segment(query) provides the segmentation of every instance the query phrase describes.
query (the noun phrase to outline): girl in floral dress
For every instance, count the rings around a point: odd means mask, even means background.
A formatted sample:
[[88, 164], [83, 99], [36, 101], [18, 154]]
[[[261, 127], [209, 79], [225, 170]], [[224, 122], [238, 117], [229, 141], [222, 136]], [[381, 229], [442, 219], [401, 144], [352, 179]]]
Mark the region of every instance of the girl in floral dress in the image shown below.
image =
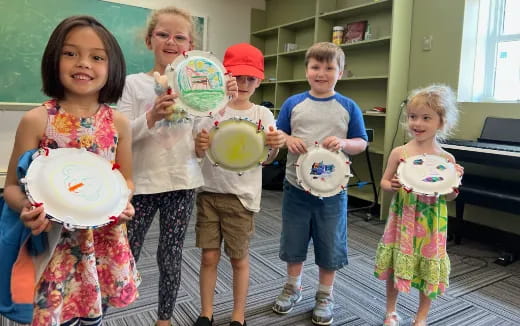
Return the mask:
[[[376, 251], [375, 276], [382, 280], [386, 280], [386, 289], [387, 299], [384, 325], [393, 326], [399, 325], [400, 318], [396, 312], [396, 305], [399, 292], [409, 292], [412, 286], [420, 291], [419, 306], [413, 325], [425, 325], [431, 301], [444, 292], [448, 286], [450, 263], [446, 252], [447, 230], [447, 200], [453, 200], [457, 195], [456, 191], [449, 194], [435, 197], [416, 194], [403, 189], [395, 174], [401, 159], [422, 154], [432, 154], [445, 157], [451, 162], [455, 163], [454, 157], [442, 149], [438, 142], [452, 131], [458, 120], [458, 111], [454, 93], [449, 87], [442, 85], [433, 85], [422, 89], [414, 90], [408, 98], [406, 109], [408, 131], [412, 138], [407, 144], [394, 148], [391, 153], [381, 183], [382, 190], [395, 192], [384, 233]], [[456, 163], [457, 172], [461, 177], [464, 169]]]
[[53, 32], [46, 47], [42, 62], [43, 91], [53, 99], [26, 113], [19, 124], [9, 167], [4, 196], [9, 206], [21, 212], [20, 217], [33, 234], [47, 232], [48, 244], [47, 252], [37, 257], [37, 281], [32, 325], [100, 325], [104, 309], [109, 306], [118, 307], [126, 306], [136, 299], [139, 278], [128, 242], [125, 222], [132, 219], [134, 208], [129, 202], [116, 223], [95, 229], [72, 231], [46, 219], [45, 206], [33, 207], [17, 183], [15, 170], [18, 158], [22, 153], [35, 147], [60, 148], [84, 148], [103, 157], [118, 166], [130, 189], [133, 190], [131, 170], [131, 133], [128, 120], [105, 104], [116, 102], [122, 94], [125, 75], [125, 64], [122, 52], [114, 37], [94, 18], [87, 16], [73, 16], [62, 21]]

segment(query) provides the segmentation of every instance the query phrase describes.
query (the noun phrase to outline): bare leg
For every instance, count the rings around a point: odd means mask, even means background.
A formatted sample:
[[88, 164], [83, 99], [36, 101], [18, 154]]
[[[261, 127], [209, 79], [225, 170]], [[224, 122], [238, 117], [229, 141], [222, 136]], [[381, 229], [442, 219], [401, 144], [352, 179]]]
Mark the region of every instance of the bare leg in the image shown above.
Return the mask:
[[211, 319], [213, 312], [213, 302], [217, 276], [217, 268], [220, 258], [220, 249], [203, 249], [202, 252], [199, 281], [201, 302], [201, 315]]
[[325, 285], [328, 286], [332, 286], [334, 282], [335, 278], [335, 275], [336, 271], [332, 270], [327, 270], [320, 267], [319, 270], [319, 284]]
[[245, 310], [248, 290], [249, 282], [249, 255], [247, 255], [243, 258], [239, 259], [231, 259], [231, 262], [233, 270], [233, 292], [234, 306], [231, 321], [238, 321], [243, 324], [245, 317]]
[[430, 308], [432, 300], [428, 297], [421, 291], [420, 293], [420, 297], [419, 306], [415, 319], [414, 325], [419, 326], [427, 325], [426, 324], [426, 322]]
[[287, 272], [289, 276], [296, 277], [300, 275], [301, 275], [303, 267], [303, 262], [299, 262], [301, 263], [287, 263]]
[[396, 311], [396, 307], [398, 295], [399, 293], [397, 289], [395, 288], [394, 283], [393, 276], [390, 276], [386, 282], [386, 295], [387, 299], [386, 304], [386, 314], [388, 314]]

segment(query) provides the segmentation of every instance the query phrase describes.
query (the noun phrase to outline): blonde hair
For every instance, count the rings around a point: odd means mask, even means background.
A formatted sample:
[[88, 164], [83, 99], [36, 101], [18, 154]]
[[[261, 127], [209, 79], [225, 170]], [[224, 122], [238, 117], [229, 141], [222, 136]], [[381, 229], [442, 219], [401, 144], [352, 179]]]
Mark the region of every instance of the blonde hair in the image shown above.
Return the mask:
[[145, 33], [145, 43], [149, 42], [149, 41], [152, 36], [153, 31], [157, 25], [160, 15], [165, 14], [177, 15], [185, 19], [189, 23], [189, 27], [190, 31], [189, 30], [190, 43], [193, 47], [196, 42], [195, 32], [194, 31], [195, 27], [194, 26], [193, 17], [189, 11], [172, 6], [168, 6], [160, 9], [153, 10], [149, 17], [148, 16], [147, 27]]
[[407, 109], [418, 104], [423, 104], [427, 106], [438, 114], [441, 120], [442, 126], [438, 132], [436, 137], [439, 141], [445, 139], [452, 134], [457, 124], [459, 116], [455, 93], [449, 86], [441, 84], [434, 84], [424, 88], [414, 89], [410, 94], [407, 100]]
[[307, 67], [309, 60], [313, 58], [320, 62], [330, 62], [336, 60], [339, 70], [342, 71], [344, 70], [345, 62], [345, 54], [343, 50], [338, 46], [330, 42], [319, 42], [311, 46], [307, 51], [305, 57], [305, 67]]

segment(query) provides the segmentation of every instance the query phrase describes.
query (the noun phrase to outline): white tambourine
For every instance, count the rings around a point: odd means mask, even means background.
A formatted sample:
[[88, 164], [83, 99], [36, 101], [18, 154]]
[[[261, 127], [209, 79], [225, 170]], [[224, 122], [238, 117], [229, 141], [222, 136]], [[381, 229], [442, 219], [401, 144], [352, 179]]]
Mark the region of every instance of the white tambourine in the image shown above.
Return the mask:
[[216, 121], [214, 126], [209, 132], [210, 142], [211, 144], [209, 149], [206, 153], [208, 158], [214, 165], [229, 170], [241, 173], [247, 170], [260, 166], [268, 158], [269, 150], [266, 144], [266, 136], [260, 121], [256, 123], [244, 118], [232, 118], [220, 122]]
[[190, 114], [196, 116], [209, 116], [213, 112], [222, 108], [227, 104], [228, 100], [226, 92], [225, 69], [219, 60], [211, 53], [202, 51], [194, 50], [179, 55], [173, 62], [166, 67], [165, 73], [168, 79], [168, 84], [178, 95], [175, 106], [177, 111], [186, 111]]
[[48, 218], [52, 220], [63, 224], [68, 229], [83, 229], [96, 228], [113, 222], [126, 207], [130, 191], [122, 174], [108, 161], [100, 156], [83, 149], [70, 148], [48, 149], [39, 149], [28, 169], [26, 176], [21, 181], [24, 185], [27, 196], [33, 205], [43, 205]]
[[337, 151], [333, 152], [320, 146], [316, 142], [315, 146], [308, 148], [307, 153], [300, 155], [296, 163], [296, 172], [299, 185], [305, 190], [318, 197], [327, 197], [334, 196], [347, 188], [348, 181], [351, 176], [350, 171], [350, 159], [341, 151]]
[[424, 154], [402, 159], [397, 170], [397, 176], [405, 191], [430, 196], [435, 196], [447, 194], [454, 191], [457, 192], [462, 179], [458, 175], [454, 164], [450, 162], [444, 157], [436, 155]]

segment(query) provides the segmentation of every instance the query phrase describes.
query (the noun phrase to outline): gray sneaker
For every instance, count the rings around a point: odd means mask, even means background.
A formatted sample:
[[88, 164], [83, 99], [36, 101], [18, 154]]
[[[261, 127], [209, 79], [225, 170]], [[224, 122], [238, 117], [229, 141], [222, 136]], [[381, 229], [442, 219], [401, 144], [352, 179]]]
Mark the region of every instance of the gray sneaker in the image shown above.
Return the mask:
[[312, 323], [319, 325], [328, 325], [332, 324], [333, 320], [333, 310], [334, 304], [333, 300], [332, 295], [327, 293], [321, 292], [317, 292], [315, 298], [316, 301], [312, 316]]
[[290, 312], [295, 304], [299, 302], [302, 298], [302, 290], [300, 286], [300, 288], [296, 288], [291, 285], [286, 283], [280, 295], [276, 298], [274, 303], [272, 307], [273, 311], [280, 314], [286, 314]]

